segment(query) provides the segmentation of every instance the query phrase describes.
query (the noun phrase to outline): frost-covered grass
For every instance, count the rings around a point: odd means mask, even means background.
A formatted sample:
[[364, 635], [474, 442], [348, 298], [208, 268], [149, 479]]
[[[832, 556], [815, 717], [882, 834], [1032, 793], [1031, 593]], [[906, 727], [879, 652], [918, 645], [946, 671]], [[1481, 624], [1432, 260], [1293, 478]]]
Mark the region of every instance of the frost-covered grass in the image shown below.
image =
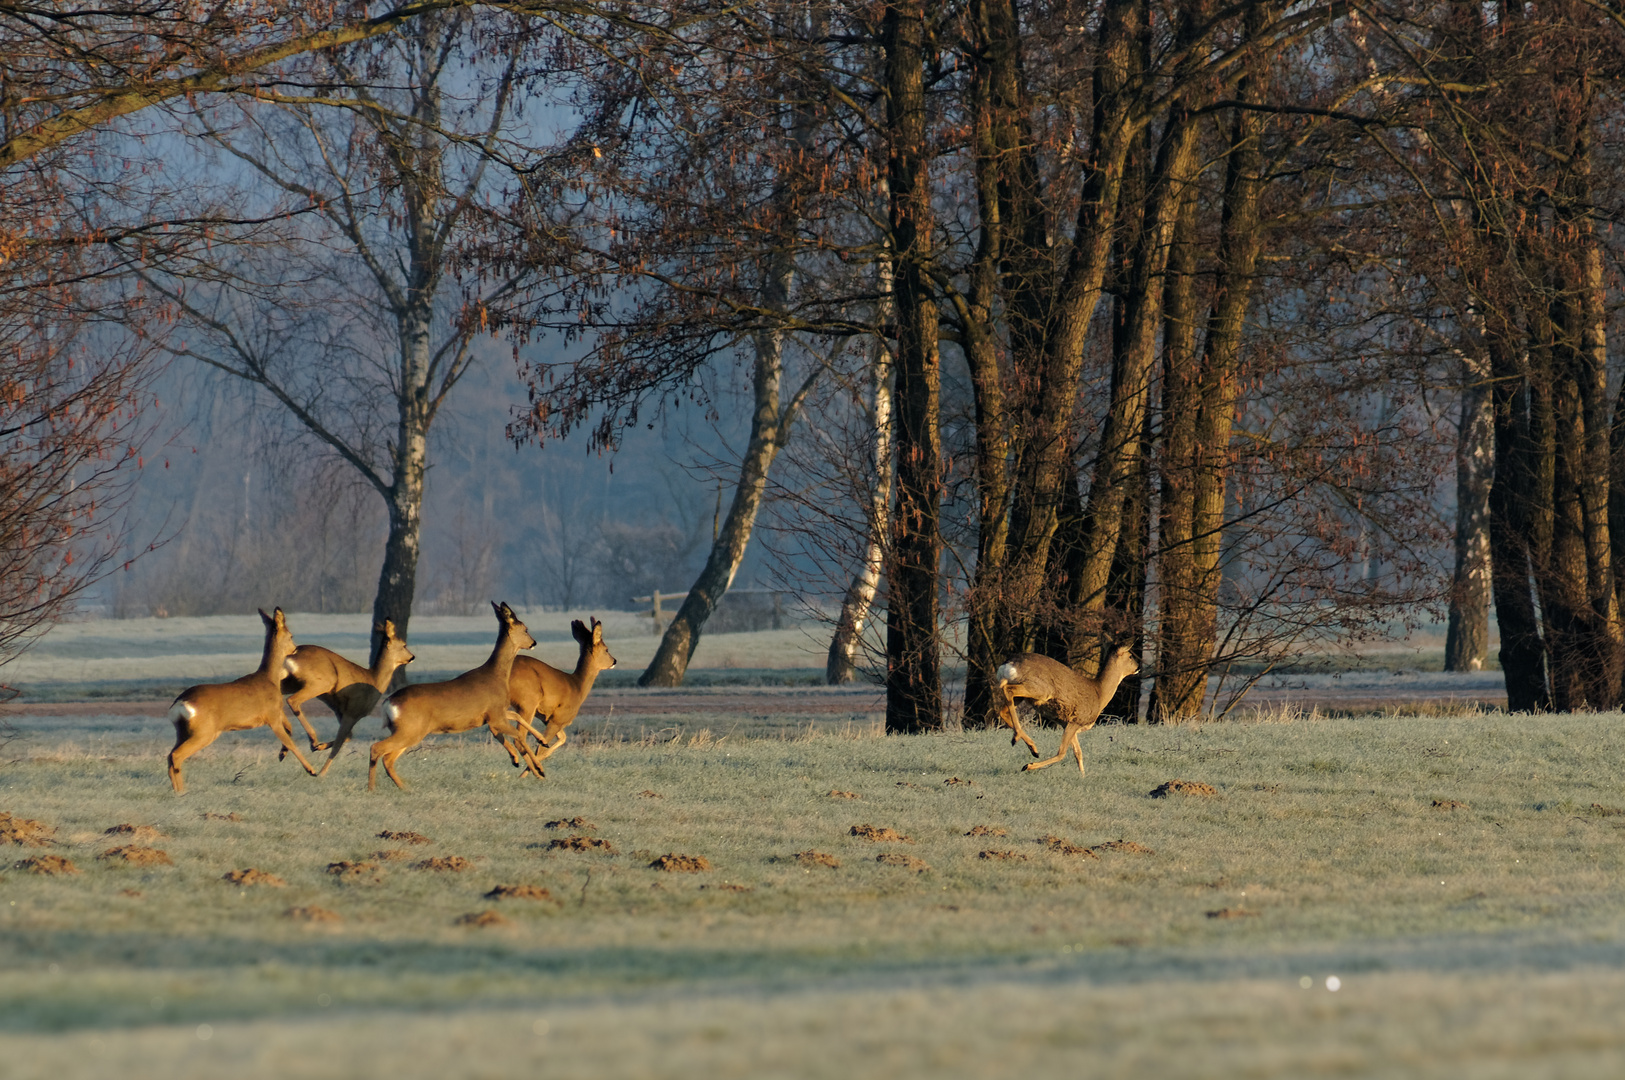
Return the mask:
[[[151, 728], [77, 738], [70, 724], [23, 726], [0, 773], [0, 810], [51, 823], [77, 877], [0, 876], [0, 1054], [8, 1076], [105, 1075], [109, 1062], [142, 1062], [150, 1075], [496, 1075], [544, 1065], [549, 1075], [998, 1075], [1010, 1068], [1284, 1077], [1324, 1071], [1475, 1075], [1613, 1075], [1625, 1055], [1624, 717], [1489, 714], [1216, 724], [1198, 728], [1099, 728], [1084, 737], [1088, 776], [1064, 765], [1021, 775], [1024, 757], [1000, 734], [735, 740], [703, 734], [661, 744], [572, 743], [551, 760], [546, 782], [520, 778], [488, 738], [445, 739], [401, 762], [413, 792], [364, 791], [365, 756], [345, 755], [321, 782], [276, 759], [264, 732], [227, 737], [188, 766], [188, 796], [171, 795]], [[131, 868], [98, 861], [114, 824], [156, 825], [174, 867]], [[326, 866], [404, 849], [371, 883], [342, 882]], [[667, 852], [706, 857], [710, 873], [670, 875], [647, 865]], [[250, 866], [282, 877], [286, 888], [234, 887], [221, 875]], [[541, 885], [555, 902], [483, 899], [496, 884]], [[609, 840], [618, 853], [553, 851], [549, 841], [575, 834]], [[1147, 797], [1174, 778], [1212, 784], [1214, 796]], [[1061, 854], [1041, 837], [1086, 849], [1122, 839], [1152, 850]], [[914, 842], [874, 843], [849, 834], [858, 823], [893, 829]], [[473, 864], [463, 873], [409, 868], [421, 858], [457, 855]], [[299, 905], [335, 911], [343, 921], [310, 925], [283, 917]], [[378, 838], [381, 830], [421, 832], [434, 843], [414, 846]], [[461, 926], [458, 917], [497, 909], [505, 925]], [[796, 861], [808, 849], [835, 856], [838, 869]], [[875, 861], [889, 852], [925, 862], [924, 870]], [[547, 821], [581, 816], [595, 827], [547, 829]], [[7, 866], [35, 851], [3, 847]]]

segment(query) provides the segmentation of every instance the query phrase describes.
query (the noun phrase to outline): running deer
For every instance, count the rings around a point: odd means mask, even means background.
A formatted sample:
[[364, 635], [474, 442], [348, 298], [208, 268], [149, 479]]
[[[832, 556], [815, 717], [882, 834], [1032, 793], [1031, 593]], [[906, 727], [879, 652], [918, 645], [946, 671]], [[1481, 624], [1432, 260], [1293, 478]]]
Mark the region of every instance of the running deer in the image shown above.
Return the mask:
[[[317, 645], [300, 645], [285, 663], [286, 676], [282, 679], [280, 688], [292, 713], [308, 735], [312, 752], [331, 751], [317, 776], [323, 776], [352, 734], [359, 721], [371, 713], [387, 689], [397, 669], [415, 660], [404, 639], [399, 636], [391, 619], [374, 626], [384, 637], [377, 659], [369, 671], [332, 651]], [[319, 742], [316, 732], [302, 711], [302, 705], [313, 699], [320, 700], [334, 712], [339, 724], [337, 735], [331, 743]]]
[[467, 732], [485, 724], [509, 753], [517, 767], [522, 759], [540, 776], [540, 767], [523, 738], [510, 705], [509, 681], [517, 650], [535, 647], [534, 639], [506, 602], [492, 605], [499, 623], [499, 634], [490, 658], [482, 666], [444, 682], [407, 685], [389, 696], [383, 707], [386, 724], [391, 734], [371, 746], [367, 789], [375, 789], [376, 770], [380, 762], [399, 789], [408, 790], [394, 768], [399, 757], [431, 734]]
[[[572, 634], [581, 647], [575, 672], [566, 673], [532, 657], [516, 657], [510, 677], [510, 700], [523, 728], [535, 736], [540, 744], [534, 760], [543, 762], [566, 743], [566, 729], [576, 716], [600, 672], [614, 668], [616, 661], [603, 641], [602, 624], [593, 617], [590, 629], [578, 619], [572, 622]], [[538, 717], [546, 721], [545, 733], [537, 734], [529, 722]]]
[[182, 762], [215, 741], [222, 733], [267, 726], [312, 776], [318, 773], [294, 743], [279, 688], [285, 661], [297, 649], [280, 607], [271, 615], [259, 611], [267, 632], [261, 664], [255, 672], [228, 683], [192, 686], [176, 697], [168, 716], [176, 728], [176, 744], [168, 756], [168, 773], [176, 794], [185, 794]]
[[1023, 771], [1036, 770], [1064, 760], [1069, 748], [1076, 756], [1082, 776], [1084, 767], [1079, 740], [1079, 733], [1092, 727], [1124, 678], [1139, 671], [1139, 665], [1130, 648], [1120, 647], [1111, 653], [1096, 679], [1082, 676], [1064, 664], [1043, 655], [1024, 652], [997, 668], [995, 685], [1006, 701], [999, 714], [1004, 723], [1013, 729], [1012, 746], [1019, 739], [1025, 742], [1035, 758], [1039, 756], [1038, 748], [1022, 728], [1015, 707], [1015, 698], [1031, 699], [1036, 706], [1053, 702], [1065, 725], [1058, 753], [1053, 758], [1027, 763]]

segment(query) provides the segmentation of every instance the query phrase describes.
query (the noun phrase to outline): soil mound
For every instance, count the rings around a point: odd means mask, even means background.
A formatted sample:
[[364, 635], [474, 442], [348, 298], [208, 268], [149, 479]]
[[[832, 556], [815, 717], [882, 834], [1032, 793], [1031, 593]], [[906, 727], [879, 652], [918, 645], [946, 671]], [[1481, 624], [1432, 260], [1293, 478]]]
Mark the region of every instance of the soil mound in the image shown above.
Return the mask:
[[1166, 798], [1173, 794], [1181, 794], [1194, 796], [1209, 797], [1215, 796], [1217, 792], [1215, 788], [1205, 783], [1175, 779], [1164, 783], [1149, 793], [1150, 798]]
[[691, 856], [683, 854], [669, 853], [654, 860], [648, 864], [650, 868], [666, 872], [689, 873], [709, 872], [713, 867], [704, 856]]
[[556, 902], [549, 889], [539, 886], [526, 884], [498, 885], [483, 895], [485, 899], [493, 900], [512, 899]]
[[480, 927], [503, 926], [510, 925], [512, 921], [494, 910], [487, 909], [483, 911], [465, 914], [458, 917], [454, 922], [457, 925]]
[[736, 893], [746, 893], [754, 891], [754, 887], [746, 886], [734, 883], [723, 882], [716, 884], [702, 884], [699, 889], [706, 890], [712, 890]]
[[42, 855], [21, 859], [13, 865], [15, 869], [35, 874], [51, 876], [62, 875], [76, 875], [81, 872], [71, 861], [64, 857], [53, 855]]
[[56, 832], [55, 828], [41, 821], [13, 816], [12, 813], [0, 811], [0, 843], [8, 843], [28, 847], [44, 847], [53, 844], [52, 835]]
[[992, 827], [984, 825], [978, 825], [973, 827], [963, 835], [977, 837], [983, 836], [1002, 837], [1007, 836], [1007, 830], [1003, 828]]
[[646, 789], [638, 793], [638, 797], [658, 799], [664, 797], [661, 795], [651, 790]]
[[546, 822], [544, 827], [550, 829], [592, 830], [596, 830], [597, 826], [583, 817], [576, 817], [559, 819]]
[[1256, 917], [1259, 912], [1243, 908], [1228, 908], [1206, 911], [1206, 917], [1210, 919], [1230, 919]]
[[1625, 809], [1609, 807], [1596, 803], [1592, 803], [1589, 809], [1590, 813], [1596, 816], [1607, 817], [1621, 816], [1625, 814]]
[[828, 797], [835, 798], [853, 800], [861, 799], [861, 795], [854, 792], [838, 790], [832, 790], [828, 793]]
[[118, 824], [105, 830], [103, 836], [123, 837], [140, 842], [146, 842], [167, 837], [156, 826], [146, 825]]
[[862, 838], [872, 842], [905, 843], [913, 844], [914, 840], [887, 827], [878, 828], [869, 824], [859, 824], [851, 827], [850, 835]]
[[945, 786], [975, 786], [974, 781], [962, 779], [956, 776], [948, 778], [944, 782]]
[[924, 861], [916, 857], [902, 853], [889, 852], [876, 856], [876, 862], [883, 865], [894, 866], [919, 872], [925, 871], [930, 869], [929, 865]]
[[246, 868], [229, 872], [223, 876], [223, 880], [242, 887], [253, 886], [263, 886], [275, 888], [282, 888], [287, 886], [285, 880], [276, 875], [253, 868]]
[[1084, 856], [1088, 858], [1098, 859], [1099, 855], [1090, 848], [1077, 846], [1061, 838], [1052, 835], [1039, 838], [1037, 842], [1045, 845], [1053, 852], [1064, 855], [1073, 856]]
[[144, 893], [139, 890], [126, 888], [120, 890], [119, 895], [138, 899], [143, 897]]
[[1468, 804], [1454, 799], [1436, 799], [1432, 801], [1432, 806], [1435, 810], [1448, 811], [1452, 811], [1460, 809], [1469, 809]]
[[979, 852], [978, 858], [984, 860], [1009, 861], [1028, 861], [1028, 855], [1010, 850], [987, 849]]
[[168, 853], [160, 849], [135, 845], [127, 845], [109, 849], [98, 856], [99, 859], [117, 861], [139, 866], [156, 865], [175, 865]]
[[240, 822], [244, 819], [237, 812], [231, 812], [226, 814], [222, 814], [211, 812], [204, 812], [201, 817], [205, 820], [215, 820], [233, 822]]
[[383, 862], [407, 860], [412, 857], [412, 853], [402, 849], [386, 849], [373, 852], [368, 858]]
[[419, 833], [411, 831], [398, 831], [384, 830], [377, 834], [377, 838], [413, 845], [424, 845], [434, 843], [431, 839]]
[[841, 862], [833, 855], [809, 849], [809, 850], [796, 853], [794, 857], [798, 862], [807, 865], [816, 865], [831, 868], [840, 868]]
[[365, 861], [338, 861], [327, 864], [326, 872], [347, 883], [377, 883], [383, 880], [383, 871], [376, 863]]
[[1146, 846], [1133, 841], [1119, 840], [1106, 842], [1095, 846], [1091, 849], [1098, 854], [1104, 852], [1119, 852], [1123, 853], [1153, 855], [1154, 851]]
[[597, 850], [609, 854], [614, 854], [618, 851], [611, 842], [601, 838], [581, 836], [553, 839], [548, 845], [547, 850], [562, 850], [583, 852]]
[[464, 872], [475, 868], [473, 862], [461, 856], [452, 855], [432, 857], [411, 864], [410, 868], [422, 870], [453, 872]]
[[283, 917], [291, 920], [309, 923], [337, 923], [342, 921], [342, 917], [337, 912], [318, 906], [311, 905], [290, 907], [283, 913]]

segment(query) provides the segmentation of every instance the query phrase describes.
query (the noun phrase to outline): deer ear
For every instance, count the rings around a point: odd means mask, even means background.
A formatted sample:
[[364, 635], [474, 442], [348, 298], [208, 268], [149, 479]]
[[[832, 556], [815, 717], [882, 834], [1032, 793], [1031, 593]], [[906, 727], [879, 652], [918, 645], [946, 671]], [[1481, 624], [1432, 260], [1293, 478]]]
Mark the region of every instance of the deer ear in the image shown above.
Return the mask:
[[593, 617], [591, 635], [594, 643], [602, 643], [603, 638], [601, 622]]
[[499, 619], [503, 617], [502, 605], [495, 601], [491, 601], [491, 605], [494, 612]]
[[585, 625], [579, 620], [573, 620], [571, 624], [572, 635], [578, 642], [587, 643], [590, 639], [589, 633]]

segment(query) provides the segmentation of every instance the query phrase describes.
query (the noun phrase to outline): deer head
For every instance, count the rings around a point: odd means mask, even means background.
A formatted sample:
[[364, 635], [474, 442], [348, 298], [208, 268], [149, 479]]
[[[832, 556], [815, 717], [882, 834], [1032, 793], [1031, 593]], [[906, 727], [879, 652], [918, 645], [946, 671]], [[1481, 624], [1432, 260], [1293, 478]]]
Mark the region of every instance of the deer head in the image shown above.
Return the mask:
[[572, 634], [581, 647], [581, 662], [577, 668], [590, 667], [594, 672], [615, 668], [617, 661], [611, 654], [603, 640], [601, 622], [593, 617], [590, 630], [579, 620], [572, 621]]

